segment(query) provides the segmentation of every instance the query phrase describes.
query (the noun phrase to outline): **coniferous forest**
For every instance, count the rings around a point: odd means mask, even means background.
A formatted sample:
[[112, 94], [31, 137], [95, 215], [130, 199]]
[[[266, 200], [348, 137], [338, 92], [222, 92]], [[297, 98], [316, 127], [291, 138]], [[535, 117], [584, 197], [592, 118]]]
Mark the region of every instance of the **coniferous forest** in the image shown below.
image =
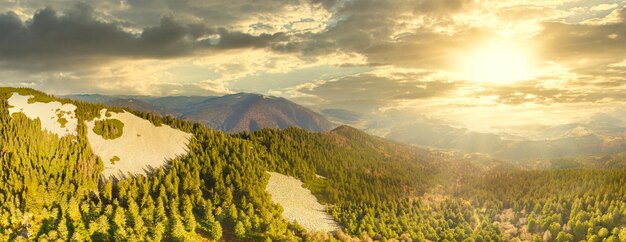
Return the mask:
[[[263, 130], [228, 134], [207, 128], [200, 124], [148, 113], [133, 112], [157, 125], [165, 124], [192, 134], [187, 155], [168, 161], [164, 167], [155, 167], [147, 174], [108, 179], [102, 176], [104, 161], [94, 154], [87, 140], [85, 121], [94, 119], [104, 106], [63, 99], [58, 101], [77, 105], [78, 134], [62, 137], [42, 130], [39, 120], [32, 120], [20, 113], [9, 114], [8, 98], [14, 93], [33, 95], [32, 102], [46, 102], [58, 99], [30, 89], [1, 88], [0, 93], [0, 224], [0, 241], [360, 241], [626, 241], [626, 168], [606, 167], [531, 170], [502, 161], [484, 158], [467, 158], [395, 143], [343, 126], [329, 132], [317, 133], [296, 128]], [[265, 188], [269, 177], [268, 170], [299, 178], [326, 208], [342, 229], [328, 234], [309, 231], [283, 218], [281, 206], [272, 202]], [[99, 132], [109, 133], [112, 139], [122, 131], [121, 125], [101, 123]], [[317, 173], [327, 179], [316, 178]]]

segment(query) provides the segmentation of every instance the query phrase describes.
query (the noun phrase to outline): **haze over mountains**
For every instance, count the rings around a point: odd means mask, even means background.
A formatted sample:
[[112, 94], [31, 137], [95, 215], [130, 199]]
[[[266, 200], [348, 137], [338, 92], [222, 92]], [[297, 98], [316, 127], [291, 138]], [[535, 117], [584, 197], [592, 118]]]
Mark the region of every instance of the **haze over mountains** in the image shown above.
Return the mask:
[[322, 113], [336, 122], [352, 125], [373, 134], [399, 142], [427, 147], [449, 149], [486, 154], [498, 159], [519, 160], [551, 159], [569, 157], [608, 155], [622, 152], [626, 150], [626, 117], [622, 109], [613, 112], [597, 113], [590, 117], [574, 122], [548, 126], [524, 127], [517, 127], [514, 134], [495, 130], [491, 131], [476, 131], [441, 120], [433, 119], [422, 116], [403, 117], [403, 115], [389, 116], [365, 114], [345, 109], [322, 109]]
[[[600, 237], [615, 241], [626, 238], [626, 205], [624, 201], [625, 159], [623, 154], [596, 159], [530, 163], [501, 160], [482, 155], [448, 150], [426, 149], [390, 141], [345, 125], [323, 132], [313, 132], [298, 128], [264, 129], [251, 132], [226, 133], [180, 119], [150, 114], [135, 110], [56, 98], [31, 89], [0, 88], [0, 174], [8, 180], [0, 184], [0, 217], [7, 218], [0, 225], [0, 242], [24, 239], [75, 241], [137, 241], [145, 239], [157, 241], [284, 241], [363, 241], [396, 239], [402, 241], [483, 241], [540, 240], [557, 234], [556, 241], [574, 241], [578, 239]], [[599, 121], [555, 131], [551, 135], [559, 137], [584, 128], [607, 131], [606, 126], [617, 121], [599, 115]], [[224, 103], [213, 104], [215, 108], [244, 105], [229, 99], [257, 100], [249, 95], [227, 95]], [[106, 102], [131, 103], [139, 107], [154, 108], [157, 98], [149, 102], [135, 98], [118, 99]], [[193, 98], [166, 97], [172, 106], [182, 107]], [[119, 170], [121, 174], [110, 180], [111, 170]], [[61, 135], [51, 132], [56, 127], [65, 128]]]
[[626, 0], [522, 1], [437, 0], [308, 0], [294, 1], [250, 0], [157, 0], [60, 0], [46, 1], [0, 0], [0, 241], [169, 241], [246, 242], [463, 241], [626, 242]]
[[202, 123], [209, 127], [227, 132], [253, 131], [265, 128], [279, 128], [298, 127], [312, 131], [327, 131], [337, 126], [324, 117], [308, 108], [299, 105], [284, 98], [247, 93], [238, 93], [219, 97], [207, 96], [173, 96], [165, 97], [131, 96], [77, 95], [65, 96], [71, 99], [107, 104], [113, 106], [124, 107], [145, 112], [153, 112], [163, 115], [168, 115]]
[[319, 113], [283, 98], [247, 93], [238, 93], [219, 97], [209, 96], [177, 96], [161, 97], [137, 96], [71, 95], [66, 97], [73, 99], [94, 102], [146, 112], [153, 112], [203, 123], [209, 127], [227, 132], [253, 131], [265, 128], [278, 128], [297, 127], [312, 131], [327, 131], [340, 124], [352, 125], [373, 134], [399, 142], [427, 147], [449, 149], [486, 154], [498, 159], [519, 160], [549, 159], [595, 155], [608, 155], [626, 151], [626, 125], [619, 113], [599, 113], [584, 121], [531, 129], [519, 128], [525, 135], [502, 133], [476, 132], [465, 128], [451, 126], [441, 121], [425, 118], [415, 118], [411, 120], [388, 119], [341, 108], [325, 108]]
[[610, 154], [626, 150], [626, 138], [624, 134], [626, 127], [620, 122], [607, 122], [600, 118], [609, 116], [604, 113], [584, 122], [567, 124], [543, 128], [526, 137], [501, 134], [476, 132], [463, 128], [458, 128], [447, 125], [423, 121], [416, 121], [392, 126], [384, 137], [401, 142], [433, 147], [458, 149], [470, 152], [476, 152], [488, 154], [500, 159], [550, 159], [564, 157], [605, 154]]

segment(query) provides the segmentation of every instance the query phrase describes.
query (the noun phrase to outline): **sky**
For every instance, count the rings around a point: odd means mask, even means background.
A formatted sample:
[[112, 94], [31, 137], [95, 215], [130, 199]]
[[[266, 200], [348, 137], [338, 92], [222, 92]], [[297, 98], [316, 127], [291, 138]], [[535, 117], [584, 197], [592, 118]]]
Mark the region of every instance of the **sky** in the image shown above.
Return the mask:
[[611, 112], [623, 108], [626, 100], [626, 1], [604, 0], [331, 0], [258, 0], [252, 1], [230, 0], [89, 0], [81, 1], [59, 0], [42, 1], [0, 0], [0, 86], [17, 86], [30, 87], [58, 95], [83, 93], [159, 95], [220, 95], [239, 92], [252, 92], [284, 97], [315, 109], [336, 108], [399, 120], [426, 118], [479, 131], [509, 131], [525, 127], [538, 127], [582, 120], [598, 112]]

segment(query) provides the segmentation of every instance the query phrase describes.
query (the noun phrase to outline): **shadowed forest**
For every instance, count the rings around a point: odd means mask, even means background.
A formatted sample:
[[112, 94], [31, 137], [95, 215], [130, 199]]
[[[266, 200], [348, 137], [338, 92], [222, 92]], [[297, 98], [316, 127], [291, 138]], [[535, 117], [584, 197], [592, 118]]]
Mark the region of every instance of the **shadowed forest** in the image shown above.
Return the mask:
[[[488, 158], [461, 156], [390, 142], [347, 126], [320, 133], [295, 128], [262, 130], [229, 134], [207, 128], [200, 124], [148, 113], [133, 112], [157, 125], [164, 124], [193, 134], [187, 154], [168, 161], [166, 167], [149, 167], [149, 174], [106, 179], [102, 175], [103, 161], [93, 153], [86, 138], [85, 121], [94, 119], [102, 108], [118, 109], [64, 99], [58, 101], [77, 105], [78, 134], [61, 137], [43, 130], [38, 120], [31, 120], [19, 112], [9, 116], [7, 99], [14, 93], [33, 95], [32, 102], [48, 102], [57, 98], [29, 89], [1, 88], [0, 93], [0, 188], [0, 241], [69, 241], [351, 241], [355, 240], [408, 241], [626, 241], [626, 171], [619, 157], [603, 166], [577, 166], [564, 169], [529, 169], [515, 164]], [[283, 219], [280, 206], [272, 202], [265, 188], [269, 177], [267, 170], [292, 176], [302, 180], [342, 228], [332, 233], [307, 231], [297, 224]], [[113, 139], [122, 128], [118, 123], [102, 124], [99, 128]]]

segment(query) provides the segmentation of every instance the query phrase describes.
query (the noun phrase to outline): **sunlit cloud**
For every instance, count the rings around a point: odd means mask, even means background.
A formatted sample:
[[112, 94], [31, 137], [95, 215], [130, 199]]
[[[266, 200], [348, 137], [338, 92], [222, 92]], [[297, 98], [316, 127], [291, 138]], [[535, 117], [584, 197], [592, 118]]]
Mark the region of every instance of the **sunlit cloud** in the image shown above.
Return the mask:
[[[624, 1], [602, 0], [595, 1], [573, 0], [543, 1], [481, 0], [406, 1], [402, 0], [310, 1], [263, 1], [245, 2], [193, 0], [173, 3], [168, 0], [148, 1], [80, 1], [57, 0], [42, 2], [4, 1], [0, 6], [0, 85], [33, 87], [57, 94], [79, 93], [167, 95], [217, 95], [245, 91], [283, 96], [317, 109], [344, 108], [375, 115], [423, 116], [479, 130], [504, 129], [496, 120], [507, 120], [513, 127], [542, 125], [576, 119], [623, 105], [626, 77], [625, 55], [626, 13]], [[530, 115], [541, 116], [541, 120], [529, 119]]]

